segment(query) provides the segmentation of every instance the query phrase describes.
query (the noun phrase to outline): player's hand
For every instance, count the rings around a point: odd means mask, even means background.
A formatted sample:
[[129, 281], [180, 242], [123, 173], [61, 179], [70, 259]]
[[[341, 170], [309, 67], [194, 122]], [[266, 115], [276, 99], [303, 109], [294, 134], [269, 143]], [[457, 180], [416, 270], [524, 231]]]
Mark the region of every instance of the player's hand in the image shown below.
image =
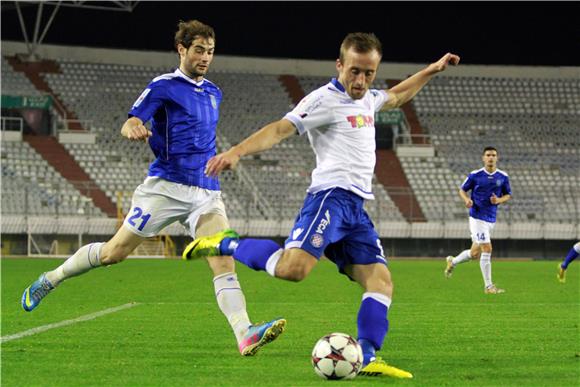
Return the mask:
[[141, 141], [147, 141], [148, 138], [152, 136], [152, 132], [146, 128], [143, 124], [136, 124], [138, 125], [129, 126], [123, 134], [123, 135], [130, 140]]
[[490, 202], [495, 205], [498, 204], [499, 204], [499, 199], [495, 194], [492, 194], [491, 198], [490, 196]]
[[235, 169], [241, 157], [231, 150], [229, 150], [217, 155], [211, 158], [208, 162], [206, 166], [205, 171], [206, 176], [216, 176], [224, 170], [229, 169]]
[[436, 62], [431, 64], [429, 67], [430, 72], [435, 73], [445, 71], [449, 64], [450, 65], [458, 65], [460, 60], [459, 56], [451, 53], [447, 53], [440, 59]]
[[471, 200], [467, 200], [465, 203], [466, 208], [472, 208], [473, 206], [473, 201]]

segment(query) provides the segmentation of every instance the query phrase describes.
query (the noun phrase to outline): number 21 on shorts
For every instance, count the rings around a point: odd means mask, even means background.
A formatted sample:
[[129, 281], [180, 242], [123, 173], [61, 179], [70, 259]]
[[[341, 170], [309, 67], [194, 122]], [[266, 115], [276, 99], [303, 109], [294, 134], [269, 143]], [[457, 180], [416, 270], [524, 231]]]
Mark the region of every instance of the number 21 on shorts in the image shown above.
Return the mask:
[[[127, 219], [128, 223], [134, 227], [138, 227], [136, 228], [141, 232], [152, 215], [148, 213], [144, 214], [142, 209], [139, 207], [134, 207], [133, 210], [133, 214]], [[138, 221], [140, 218], [140, 222], [139, 226], [137, 226], [136, 221]]]

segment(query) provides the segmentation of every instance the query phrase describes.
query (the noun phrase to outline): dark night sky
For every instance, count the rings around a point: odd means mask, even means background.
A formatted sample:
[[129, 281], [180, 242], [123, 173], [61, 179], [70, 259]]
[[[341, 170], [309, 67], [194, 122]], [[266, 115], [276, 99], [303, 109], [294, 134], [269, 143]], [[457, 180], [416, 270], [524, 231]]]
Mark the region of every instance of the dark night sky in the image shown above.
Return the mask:
[[[337, 56], [339, 44], [347, 32], [368, 31], [375, 32], [384, 44], [384, 61], [423, 63], [450, 50], [461, 55], [463, 64], [553, 65], [580, 66], [580, 2], [483, 2], [479, 3], [459, 2], [438, 3], [434, 2], [279, 2], [140, 2], [132, 13], [106, 11], [61, 7], [45, 39], [45, 43], [162, 51], [171, 51], [177, 21], [196, 18], [214, 27], [217, 35], [217, 54], [252, 56], [334, 60]], [[24, 40], [13, 2], [2, 1], [2, 40]], [[29, 22], [31, 34], [37, 5], [25, 7], [25, 19]], [[45, 6], [45, 20], [52, 6]]]

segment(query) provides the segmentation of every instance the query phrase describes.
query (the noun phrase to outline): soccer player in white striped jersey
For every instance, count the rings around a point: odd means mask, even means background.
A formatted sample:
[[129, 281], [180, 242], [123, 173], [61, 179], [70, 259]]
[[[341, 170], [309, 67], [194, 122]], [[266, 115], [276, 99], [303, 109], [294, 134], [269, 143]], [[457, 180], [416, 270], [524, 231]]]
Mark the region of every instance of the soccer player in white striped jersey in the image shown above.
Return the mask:
[[[456, 265], [474, 259], [480, 259], [480, 265], [485, 287], [483, 291], [487, 294], [494, 294], [505, 293], [504, 289], [499, 288], [492, 282], [491, 267], [491, 256], [492, 250], [491, 233], [495, 225], [498, 205], [507, 202], [511, 197], [511, 190], [508, 174], [497, 168], [498, 152], [494, 147], [487, 147], [483, 150], [482, 159], [485, 167], [472, 171], [465, 180], [459, 190], [459, 194], [469, 211], [469, 226], [473, 243], [470, 250], [465, 250], [455, 257], [449, 255], [446, 259], [447, 263], [444, 273], [446, 278], [450, 278]], [[471, 190], [471, 197], [466, 193]]]
[[388, 328], [387, 312], [390, 307], [393, 287], [391, 276], [378, 234], [363, 207], [364, 201], [374, 199], [371, 183], [376, 161], [375, 154], [376, 148], [374, 118], [376, 111], [400, 106], [410, 100], [436, 74], [446, 69], [449, 64], [458, 64], [459, 57], [450, 53], [388, 90], [371, 89], [382, 55], [382, 45], [373, 33], [351, 33], [342, 42], [336, 65], [338, 77], [308, 95], [290, 112], [281, 119], [267, 125], [231, 149], [213, 158], [208, 162], [206, 171], [210, 176], [236, 166], [241, 157], [264, 151], [295, 134], [307, 135], [316, 155], [316, 166], [304, 205], [283, 248], [271, 240], [223, 238], [219, 236], [197, 239], [186, 249], [191, 256], [218, 255], [230, 255], [254, 270], [265, 271], [275, 277], [291, 281], [301, 281], [307, 276], [323, 254], [337, 265], [339, 271], [361, 285], [364, 290], [357, 320], [358, 340], [362, 347], [364, 357], [362, 373], [371, 376], [384, 375], [402, 377], [413, 377], [410, 373], [389, 366], [374, 353], [382, 347]]

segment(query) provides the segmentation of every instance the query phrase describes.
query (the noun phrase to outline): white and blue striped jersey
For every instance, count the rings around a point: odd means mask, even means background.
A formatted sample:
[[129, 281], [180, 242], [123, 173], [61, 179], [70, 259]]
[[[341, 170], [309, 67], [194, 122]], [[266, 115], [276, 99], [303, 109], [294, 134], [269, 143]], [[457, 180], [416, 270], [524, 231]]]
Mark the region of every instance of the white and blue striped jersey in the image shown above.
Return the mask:
[[149, 144], [157, 159], [149, 167], [148, 176], [157, 176], [172, 182], [213, 190], [220, 190], [218, 177], [206, 177], [204, 171], [207, 161], [216, 154], [216, 128], [219, 116], [219, 108], [222, 98], [222, 92], [216, 85], [206, 79], [196, 82], [178, 69], [173, 72], [154, 78], [133, 105], [128, 115], [138, 117], [144, 123], [152, 121], [152, 135], [149, 139]]
[[372, 190], [372, 181], [376, 160], [375, 152], [376, 148], [374, 118], [375, 114], [389, 98], [385, 91], [372, 89], [367, 92], [363, 98], [355, 100], [350, 97], [337, 79], [332, 79], [329, 83], [310, 93], [290, 112], [283, 117], [292, 122], [301, 135], [306, 133], [316, 156], [316, 167], [312, 173], [312, 182], [307, 192], [314, 193], [334, 187], [339, 187], [353, 192], [365, 199], [375, 199]]
[[498, 169], [492, 173], [487, 172], [484, 167], [480, 169], [472, 171], [461, 185], [461, 189], [466, 192], [471, 191], [471, 198], [473, 205], [470, 209], [470, 217], [492, 223], [496, 223], [497, 204], [492, 204], [490, 199], [494, 193], [498, 198], [504, 195], [511, 195], [511, 190], [508, 173]]

